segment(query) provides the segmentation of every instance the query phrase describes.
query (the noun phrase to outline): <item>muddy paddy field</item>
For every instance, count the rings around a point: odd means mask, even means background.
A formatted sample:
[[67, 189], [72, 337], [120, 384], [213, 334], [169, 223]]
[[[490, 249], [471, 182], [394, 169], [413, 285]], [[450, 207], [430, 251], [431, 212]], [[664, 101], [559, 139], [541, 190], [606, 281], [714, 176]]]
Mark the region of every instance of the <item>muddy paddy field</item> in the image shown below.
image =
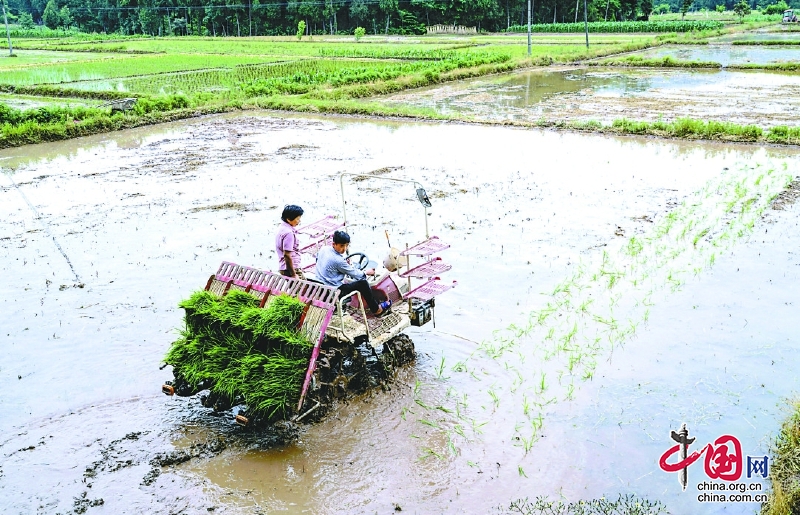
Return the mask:
[[[674, 444], [668, 434], [685, 422], [701, 446], [725, 433], [738, 437], [745, 455], [764, 455], [800, 385], [792, 359], [800, 349], [795, 327], [800, 269], [797, 193], [798, 149], [684, 142], [439, 123], [407, 123], [251, 113], [214, 117], [0, 152], [0, 241], [2, 357], [0, 366], [0, 510], [4, 513], [503, 513], [515, 499], [543, 497], [573, 501], [630, 494], [661, 503], [669, 513], [754, 513], [758, 503], [699, 504], [697, 485], [705, 479], [700, 464], [690, 468], [688, 490], [658, 467], [659, 457]], [[390, 386], [341, 405], [319, 424], [256, 433], [236, 427], [229, 417], [212, 417], [193, 400], [163, 397], [158, 388], [171, 375], [158, 367], [182, 320], [177, 303], [202, 286], [222, 260], [275, 269], [274, 236], [283, 204], [300, 203], [306, 223], [341, 211], [338, 173], [375, 171], [420, 180], [431, 196], [430, 230], [452, 245], [446, 255], [459, 286], [437, 299], [436, 324], [408, 330], [420, 356]], [[396, 246], [419, 241], [424, 233], [420, 206], [406, 189], [369, 180], [345, 185], [354, 247], [380, 260], [386, 251], [385, 229]]]
[[748, 70], [727, 68], [731, 66], [775, 66], [800, 62], [800, 47], [717, 44], [691, 46], [667, 45], [624, 55], [646, 60], [670, 58], [674, 61], [714, 63], [723, 69], [662, 68], [603, 66], [604, 59], [599, 59], [590, 66], [578, 65], [542, 68], [433, 86], [383, 97], [379, 101], [390, 106], [405, 105], [433, 109], [442, 114], [460, 119], [493, 123], [510, 121], [531, 124], [543, 121], [576, 122], [594, 122], [607, 125], [619, 119], [654, 121], [672, 121], [679, 118], [710, 120], [769, 128], [779, 125], [796, 125], [796, 111], [800, 108], [800, 80], [797, 74], [774, 70]]

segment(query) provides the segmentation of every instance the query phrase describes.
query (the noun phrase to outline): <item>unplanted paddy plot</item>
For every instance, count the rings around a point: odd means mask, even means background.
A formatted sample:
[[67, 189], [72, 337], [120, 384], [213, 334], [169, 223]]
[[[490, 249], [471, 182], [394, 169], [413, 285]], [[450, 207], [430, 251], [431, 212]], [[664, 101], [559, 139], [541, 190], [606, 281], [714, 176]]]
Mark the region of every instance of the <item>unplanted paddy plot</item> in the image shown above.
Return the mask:
[[[240, 114], [194, 120], [0, 152], [0, 273], [0, 300], [5, 354], [0, 374], [0, 451], [4, 457], [0, 492], [12, 512], [67, 511], [80, 499], [104, 499], [104, 510], [151, 513], [287, 511], [319, 513], [445, 512], [487, 513], [517, 498], [543, 495], [574, 500], [633, 493], [664, 502], [672, 513], [697, 513], [696, 491], [682, 492], [676, 476], [658, 470], [658, 457], [672, 445], [668, 432], [686, 422], [702, 444], [726, 433], [738, 436], [746, 454], [759, 455], [784, 415], [778, 405], [800, 387], [791, 358], [800, 348], [791, 320], [798, 301], [798, 205], [769, 211], [769, 199], [800, 171], [797, 149], [604, 136], [451, 124], [382, 122]], [[432, 196], [430, 230], [452, 246], [444, 256], [460, 285], [437, 300], [436, 324], [409, 330], [420, 356], [385, 392], [374, 392], [337, 409], [289, 446], [271, 449], [268, 439], [243, 437], [230, 419], [198, 413], [186, 400], [163, 397], [157, 390], [170, 371], [157, 369], [182, 318], [176, 303], [203, 285], [222, 260], [274, 269], [271, 239], [283, 205], [296, 202], [305, 208], [304, 223], [340, 212], [338, 173], [378, 171], [419, 180]], [[386, 252], [385, 229], [396, 247], [421, 240], [425, 229], [413, 188], [368, 181], [345, 182], [352, 247], [380, 260]], [[167, 462], [182, 451], [195, 457], [180, 466], [152, 466]], [[752, 513], [755, 504], [728, 505], [725, 513]], [[691, 489], [702, 479], [702, 469], [690, 469]], [[74, 273], [54, 244], [54, 237], [70, 260]], [[49, 359], [30, 355], [34, 346]]]
[[669, 56], [677, 60], [690, 61], [714, 62], [726, 66], [733, 64], [773, 64], [800, 61], [800, 46], [754, 46], [709, 45], [705, 46], [696, 46], [684, 47], [668, 46], [651, 49], [635, 54], [645, 58], [661, 58]]
[[53, 51], [43, 50], [28, 50], [15, 48], [14, 53], [16, 57], [9, 57], [7, 54], [0, 56], [0, 83], [2, 83], [3, 72], [8, 70], [62, 62], [72, 62], [105, 59], [109, 59], [125, 57], [119, 54], [111, 53], [94, 52], [90, 53], [86, 52]]
[[743, 32], [725, 35], [709, 39], [709, 43], [725, 43], [749, 41], [770, 43], [784, 41], [790, 44], [795, 43], [800, 39], [800, 31], [796, 30], [788, 30], [781, 32], [761, 31]]
[[104, 103], [102, 100], [80, 99], [57, 97], [49, 97], [30, 95], [23, 95], [0, 93], [0, 103], [7, 105], [9, 107], [17, 109], [34, 109], [42, 107], [53, 107], [57, 106], [64, 107], [87, 107], [98, 106]]
[[638, 120], [672, 120], [683, 117], [734, 122], [742, 125], [753, 124], [763, 127], [779, 125], [797, 125], [796, 113], [800, 107], [800, 76], [786, 73], [740, 72], [709, 70], [668, 70], [601, 68], [562, 69], [526, 71], [436, 86], [384, 97], [380, 101], [392, 104], [402, 104], [435, 109], [441, 113], [478, 120], [493, 121], [511, 120], [534, 123], [541, 119], [594, 121], [609, 123], [618, 118]]

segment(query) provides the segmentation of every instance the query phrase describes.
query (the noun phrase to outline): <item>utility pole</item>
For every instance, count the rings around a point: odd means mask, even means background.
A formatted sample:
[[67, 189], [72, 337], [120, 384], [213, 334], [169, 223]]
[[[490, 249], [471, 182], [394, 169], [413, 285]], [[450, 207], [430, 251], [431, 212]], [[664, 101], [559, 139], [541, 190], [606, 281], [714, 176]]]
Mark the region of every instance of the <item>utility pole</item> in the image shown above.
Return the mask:
[[585, 27], [586, 45], [587, 50], [589, 47], [588, 24], [588, 17], [587, 0], [584, 0], [584, 13]]
[[527, 27], [527, 56], [531, 56], [532, 52], [531, 43], [531, 0], [528, 0], [528, 13], [527, 22], [528, 20]]
[[[7, 18], [6, 10], [5, 5], [5, 0], [2, 0], [2, 5], [3, 13], [5, 24], [7, 35], [9, 50], [9, 55], [13, 57], [13, 50]], [[530, 54], [530, 47], [529, 52]]]

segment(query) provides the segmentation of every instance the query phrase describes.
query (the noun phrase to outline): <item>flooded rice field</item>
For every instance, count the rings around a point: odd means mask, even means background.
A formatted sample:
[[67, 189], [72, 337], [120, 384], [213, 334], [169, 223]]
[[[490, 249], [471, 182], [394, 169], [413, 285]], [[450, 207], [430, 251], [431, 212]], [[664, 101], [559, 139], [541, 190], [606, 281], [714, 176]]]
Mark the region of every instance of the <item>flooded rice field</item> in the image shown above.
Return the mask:
[[752, 31], [729, 34], [709, 39], [710, 42], [754, 41], [758, 42], [765, 41], [786, 41], [790, 43], [796, 43], [800, 37], [800, 32], [793, 26], [789, 27], [783, 27], [779, 30], [768, 30], [764, 29]]
[[98, 106], [106, 102], [98, 100], [88, 99], [62, 98], [38, 96], [10, 94], [0, 93], [0, 102], [10, 107], [17, 109], [34, 109], [44, 107], [64, 106], [62, 107]]
[[646, 58], [661, 58], [669, 56], [677, 60], [692, 61], [715, 62], [725, 66], [733, 64], [774, 64], [800, 61], [800, 46], [765, 46], [699, 45], [697, 46], [666, 46], [648, 50], [636, 54]]
[[[800, 233], [793, 190], [770, 202], [799, 173], [796, 149], [651, 140], [479, 126], [286, 117], [252, 113], [215, 117], [1, 152], [0, 231], [3, 360], [0, 365], [0, 504], [3, 513], [212, 513], [488, 513], [520, 498], [588, 499], [632, 493], [663, 502], [672, 513], [753, 513], [756, 503], [698, 505], [702, 468], [692, 466], [686, 493], [675, 475], [658, 469], [659, 457], [673, 445], [668, 433], [685, 423], [700, 443], [735, 434], [747, 455], [764, 455], [785, 414], [783, 402], [800, 388], [793, 361], [800, 347], [793, 321], [797, 307]], [[431, 196], [430, 227], [452, 247], [443, 254], [460, 285], [437, 300], [436, 323], [408, 330], [420, 356], [384, 391], [376, 391], [337, 407], [320, 423], [302, 428], [294, 440], [279, 432], [253, 432], [237, 428], [229, 417], [211, 417], [194, 400], [163, 397], [158, 388], [171, 375], [158, 367], [182, 320], [176, 303], [201, 287], [223, 260], [274, 270], [273, 240], [282, 206], [293, 202], [305, 207], [304, 223], [341, 212], [338, 174], [348, 171], [418, 179]], [[421, 240], [425, 229], [413, 190], [368, 180], [345, 183], [353, 247], [380, 261], [386, 250], [385, 230], [396, 247]]]
[[382, 102], [432, 108], [440, 112], [480, 121], [514, 121], [534, 123], [540, 120], [592, 120], [605, 123], [621, 118], [653, 121], [662, 119], [667, 121], [687, 117], [758, 125], [762, 127], [797, 124], [795, 114], [800, 106], [800, 76], [795, 74], [714, 70], [593, 68], [575, 68], [537, 69], [499, 76], [470, 80], [401, 93], [383, 98]]

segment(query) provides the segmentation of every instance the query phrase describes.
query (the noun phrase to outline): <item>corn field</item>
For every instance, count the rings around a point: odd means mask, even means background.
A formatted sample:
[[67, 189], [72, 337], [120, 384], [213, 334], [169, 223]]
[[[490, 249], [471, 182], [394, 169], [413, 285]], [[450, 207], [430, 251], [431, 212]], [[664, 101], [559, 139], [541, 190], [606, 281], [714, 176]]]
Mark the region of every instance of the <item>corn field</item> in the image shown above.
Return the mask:
[[[720, 30], [723, 26], [723, 22], [710, 20], [711, 21], [638, 21], [616, 22], [588, 22], [588, 32], [599, 33], [624, 33], [671, 32], [684, 32], [714, 30]], [[585, 31], [584, 23], [557, 23], [553, 24], [537, 24], [531, 26], [531, 31], [539, 33], [576, 33]], [[527, 32], [527, 25], [512, 25], [505, 32]]]

